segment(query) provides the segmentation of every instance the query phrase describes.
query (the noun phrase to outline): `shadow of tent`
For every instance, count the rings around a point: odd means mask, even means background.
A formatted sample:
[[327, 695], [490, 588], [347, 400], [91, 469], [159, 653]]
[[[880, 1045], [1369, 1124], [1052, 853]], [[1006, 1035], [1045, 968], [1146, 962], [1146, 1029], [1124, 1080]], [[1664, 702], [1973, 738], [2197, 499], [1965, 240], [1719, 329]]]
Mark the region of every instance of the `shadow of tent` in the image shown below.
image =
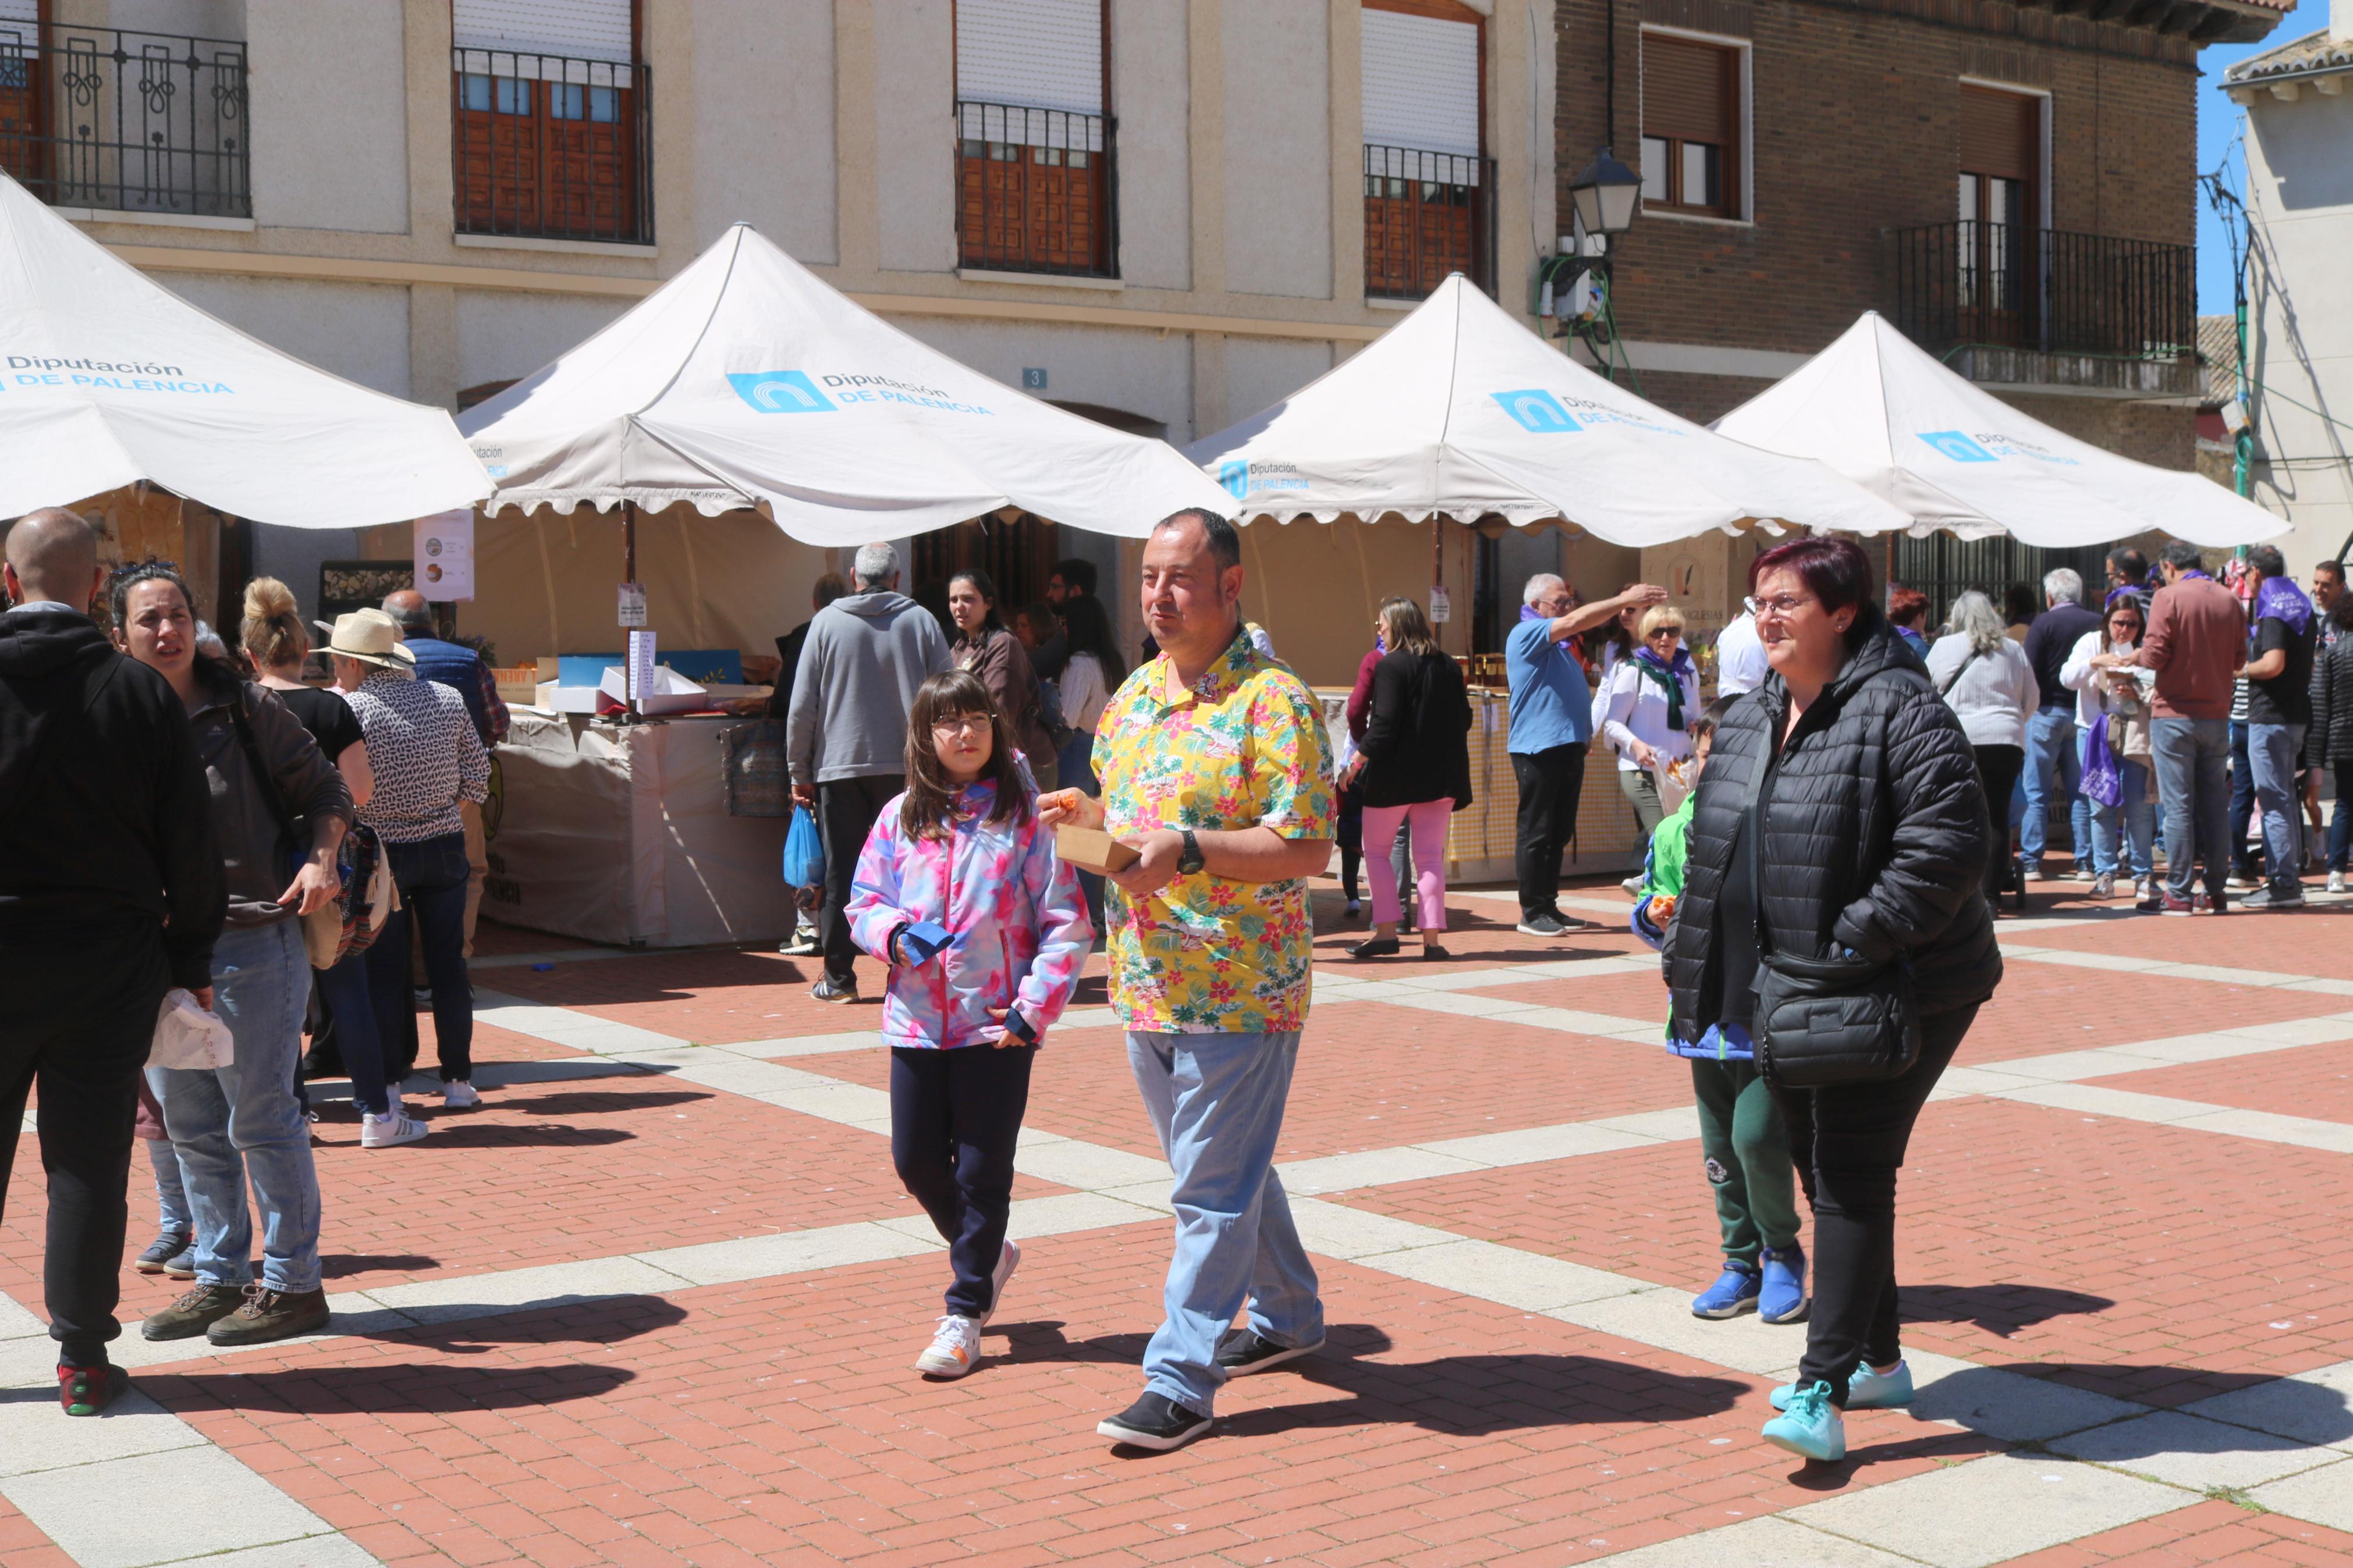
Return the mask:
[[1904, 1284], [1900, 1290], [1901, 1317], [1905, 1322], [1968, 1322], [1994, 1334], [2009, 1338], [2023, 1329], [2063, 1316], [2097, 1312], [2116, 1304], [2112, 1299], [2079, 1291], [2048, 1287], [2008, 1283], [1976, 1286], [1926, 1285]]

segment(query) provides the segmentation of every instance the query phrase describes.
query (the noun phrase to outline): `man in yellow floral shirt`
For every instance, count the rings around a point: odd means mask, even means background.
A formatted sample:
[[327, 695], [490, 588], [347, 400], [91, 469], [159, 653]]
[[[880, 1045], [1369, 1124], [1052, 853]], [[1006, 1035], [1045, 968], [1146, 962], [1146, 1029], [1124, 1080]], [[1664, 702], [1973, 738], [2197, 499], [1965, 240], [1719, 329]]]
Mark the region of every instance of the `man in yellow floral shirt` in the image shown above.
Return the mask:
[[[1127, 1029], [1131, 1067], [1173, 1170], [1177, 1236], [1166, 1293], [1166, 1319], [1145, 1351], [1146, 1392], [1127, 1411], [1099, 1425], [1099, 1433], [1145, 1448], [1174, 1449], [1208, 1429], [1216, 1391], [1227, 1377], [1261, 1372], [1321, 1348], [1324, 1334], [1318, 1285], [1271, 1163], [1310, 994], [1312, 931], [1305, 879], [1327, 866], [1336, 830], [1335, 788], [1319, 707], [1297, 676], [1254, 647], [1239, 616], [1242, 577], [1238, 534], [1225, 519], [1190, 509], [1162, 521], [1143, 552], [1142, 610], [1161, 655], [1129, 676], [1101, 717], [1092, 756], [1103, 798], [1065, 792], [1041, 801], [1045, 821], [1103, 826], [1140, 851], [1137, 862], [1108, 879], [1112, 1001]], [[1249, 1328], [1229, 1328], [1247, 1300]]]

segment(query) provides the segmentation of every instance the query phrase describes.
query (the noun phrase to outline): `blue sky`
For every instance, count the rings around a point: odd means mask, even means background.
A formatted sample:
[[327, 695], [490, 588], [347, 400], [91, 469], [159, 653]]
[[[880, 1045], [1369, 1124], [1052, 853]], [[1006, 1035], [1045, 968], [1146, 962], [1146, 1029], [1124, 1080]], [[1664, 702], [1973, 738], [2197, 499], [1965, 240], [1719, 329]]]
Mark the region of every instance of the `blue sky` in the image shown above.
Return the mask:
[[[2267, 38], [2253, 44], [2211, 45], [2199, 55], [2197, 171], [2201, 174], [2217, 169], [2236, 133], [2243, 112], [2221, 89], [2222, 72], [2232, 64], [2253, 54], [2261, 53], [2326, 23], [2327, 6], [2317, 0], [2301, 0]], [[2198, 310], [2202, 314], [2227, 312], [2232, 309], [2232, 255], [2226, 236], [2201, 190], [2198, 198]], [[2242, 185], [2243, 166], [2233, 158], [2233, 188]]]

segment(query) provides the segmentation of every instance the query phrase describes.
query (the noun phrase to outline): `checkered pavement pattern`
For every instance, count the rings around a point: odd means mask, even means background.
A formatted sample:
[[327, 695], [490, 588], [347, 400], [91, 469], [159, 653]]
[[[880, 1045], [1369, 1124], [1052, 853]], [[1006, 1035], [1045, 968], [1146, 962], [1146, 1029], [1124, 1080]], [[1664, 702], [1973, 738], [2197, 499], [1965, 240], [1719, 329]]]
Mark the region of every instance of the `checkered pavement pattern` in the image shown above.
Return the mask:
[[[1571, 898], [1600, 927], [1556, 941], [1517, 935], [1507, 894], [1452, 893], [1445, 961], [1349, 962], [1337, 892], [1319, 888], [1316, 993], [1279, 1154], [1333, 1324], [1324, 1352], [1225, 1390], [1212, 1436], [1166, 1457], [1111, 1450], [1093, 1425], [1134, 1398], [1168, 1260], [1167, 1184], [1095, 966], [1038, 1064], [1013, 1215], [1026, 1257], [969, 1378], [933, 1384], [912, 1373], [946, 1280], [942, 1245], [892, 1176], [876, 1006], [815, 1004], [813, 964], [762, 952], [623, 952], [488, 927], [477, 966], [479, 1110], [428, 1113], [426, 1142], [366, 1152], [336, 1084], [314, 1084], [332, 1325], [319, 1337], [240, 1351], [121, 1340], [135, 1393], [99, 1420], [60, 1415], [40, 1308], [41, 1178], [30, 1140], [18, 1151], [0, 1277], [0, 1568], [325, 1568], [380, 1564], [1166, 1563], [1773, 1565], [2344, 1563], [2353, 1547], [2353, 903], [2321, 899], [2299, 914], [2147, 920], [2052, 882], [2000, 929], [2010, 973], [1922, 1118], [1902, 1184], [1898, 1258], [1915, 1405], [1851, 1415], [1845, 1463], [1803, 1466], [1756, 1436], [1801, 1352], [1803, 1329], [1693, 1320], [1687, 1299], [1715, 1275], [1715, 1229], [1683, 1065], [1659, 1047], [1664, 993], [1613, 889]], [[125, 1269], [126, 1318], [161, 1307], [174, 1287]], [[133, 1251], [151, 1215], [143, 1161], [133, 1163]]]

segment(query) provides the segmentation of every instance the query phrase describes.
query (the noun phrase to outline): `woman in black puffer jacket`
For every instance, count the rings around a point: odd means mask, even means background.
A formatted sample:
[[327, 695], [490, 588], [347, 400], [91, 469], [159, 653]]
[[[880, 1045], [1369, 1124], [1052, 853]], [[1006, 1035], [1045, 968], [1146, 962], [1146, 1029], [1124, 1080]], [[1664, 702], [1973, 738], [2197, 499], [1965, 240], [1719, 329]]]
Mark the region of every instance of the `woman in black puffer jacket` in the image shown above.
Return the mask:
[[[1712, 1026], [1747, 1032], [1761, 923], [1778, 952], [1815, 958], [1905, 959], [1912, 967], [1924, 1039], [1916, 1066], [1895, 1080], [1775, 1092], [1814, 1217], [1814, 1298], [1807, 1350], [1796, 1384], [1774, 1395], [1788, 1414], [1767, 1426], [1767, 1439], [1815, 1459], [1843, 1456], [1842, 1409], [1908, 1403], [1912, 1386], [1898, 1349], [1894, 1237], [1895, 1180], [1915, 1118], [2002, 970], [1981, 885], [1989, 829], [1968, 735], [1875, 606], [1869, 560], [1852, 542], [1820, 537], [1785, 544], [1757, 558], [1749, 582], [1772, 674], [1723, 718], [1694, 805], [1684, 889], [1665, 950], [1673, 1034], [1694, 1044]], [[1759, 780], [1760, 854], [1753, 886], [1741, 834], [1744, 811]]]

